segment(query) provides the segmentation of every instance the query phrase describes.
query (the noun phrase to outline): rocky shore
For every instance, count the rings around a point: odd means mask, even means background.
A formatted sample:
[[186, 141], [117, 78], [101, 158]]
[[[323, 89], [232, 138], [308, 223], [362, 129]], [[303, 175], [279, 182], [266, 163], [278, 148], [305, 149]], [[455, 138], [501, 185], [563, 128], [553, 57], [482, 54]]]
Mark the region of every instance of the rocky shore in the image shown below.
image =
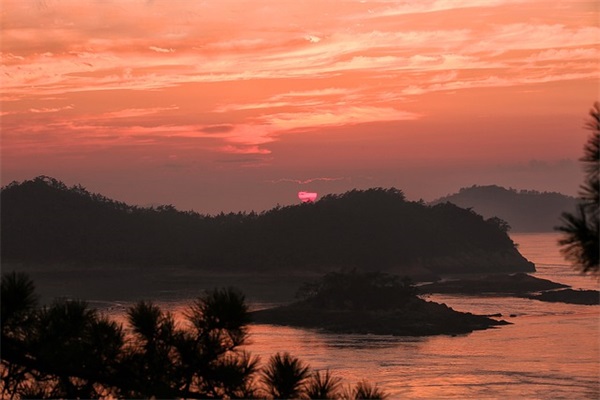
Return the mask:
[[548, 280], [534, 277], [525, 273], [517, 273], [515, 274], [494, 274], [455, 279], [448, 279], [419, 286], [419, 292], [424, 294], [429, 293], [462, 294], [520, 294], [537, 292], [565, 288], [569, 286]]
[[435, 293], [477, 295], [483, 294], [488, 295], [513, 296], [533, 299], [541, 301], [589, 305], [600, 305], [600, 292], [596, 290], [574, 290], [567, 285], [536, 277], [523, 273], [514, 274], [495, 274], [483, 276], [457, 279], [448, 279], [419, 286], [419, 292], [423, 294]]
[[499, 319], [500, 315], [485, 316], [455, 311], [446, 305], [422, 299], [416, 294], [442, 293], [447, 294], [510, 296], [544, 301], [588, 305], [600, 305], [600, 292], [592, 290], [574, 290], [563, 284], [521, 273], [513, 274], [496, 274], [458, 279], [449, 279], [416, 287], [393, 280], [391, 285], [383, 284], [391, 279], [387, 274], [372, 275], [352, 273], [348, 274], [331, 274], [322, 281], [309, 285], [307, 291], [311, 294], [303, 299], [287, 305], [251, 312], [253, 323], [282, 325], [317, 329], [339, 333], [378, 334], [406, 336], [452, 335], [463, 334], [504, 325], [510, 323]]
[[268, 309], [259, 310], [251, 313], [253, 323], [283, 325], [319, 329], [329, 332], [409, 336], [448, 335], [463, 334], [507, 324], [508, 322], [480, 315], [456, 311], [446, 305], [424, 300], [417, 296], [417, 290], [410, 282], [384, 273], [333, 273], [327, 275], [319, 281], [306, 284], [301, 295], [302, 299], [290, 304]]
[[526, 297], [531, 299], [548, 302], [557, 302], [573, 304], [590, 305], [600, 305], [600, 292], [595, 290], [575, 290], [568, 288], [564, 289], [551, 291], [547, 291], [537, 294], [532, 294]]
[[476, 330], [481, 330], [508, 324], [506, 321], [493, 319], [488, 317], [455, 311], [446, 305], [414, 298], [404, 308], [391, 310], [360, 310], [326, 309], [316, 307], [307, 302], [301, 302], [279, 307], [252, 312], [251, 317], [254, 323], [259, 323], [321, 329], [329, 332], [344, 333], [375, 334], [406, 336], [417, 336], [466, 334]]

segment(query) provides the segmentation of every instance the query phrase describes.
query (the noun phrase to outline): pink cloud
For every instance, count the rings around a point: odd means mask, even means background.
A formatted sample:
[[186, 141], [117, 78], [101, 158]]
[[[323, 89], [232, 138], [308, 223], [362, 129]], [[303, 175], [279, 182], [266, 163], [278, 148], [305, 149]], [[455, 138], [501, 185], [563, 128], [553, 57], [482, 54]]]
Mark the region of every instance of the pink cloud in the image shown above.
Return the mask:
[[221, 152], [232, 154], [261, 154], [259, 155], [271, 154], [270, 150], [251, 145], [247, 146], [239, 146], [227, 145], [219, 148]]
[[75, 146], [90, 137], [115, 136], [125, 145], [136, 137], [153, 137], [164, 141], [205, 140], [212, 151], [240, 154], [267, 154], [291, 132], [328, 129], [377, 122], [421, 121], [429, 118], [427, 105], [419, 97], [440, 92], [517, 87], [521, 90], [538, 88], [540, 84], [578, 81], [597, 84], [600, 29], [586, 17], [589, 13], [574, 2], [557, 5], [544, 5], [532, 0], [427, 0], [416, 2], [320, 2], [318, 14], [309, 3], [289, 2], [278, 8], [266, 0], [233, 5], [229, 2], [187, 2], [176, 8], [168, 2], [83, 2], [69, 0], [48, 3], [44, 9], [32, 8], [29, 2], [7, 2], [1, 17], [3, 44], [1, 71], [3, 91], [3, 128], [13, 128], [8, 144], [19, 140], [15, 132], [23, 135], [64, 129], [69, 134], [50, 136]]
[[105, 113], [100, 117], [103, 118], [109, 119], [116, 118], [127, 118], [145, 116], [160, 113], [165, 111], [178, 110], [180, 107], [173, 105], [168, 107], [139, 108], [126, 109], [107, 113]]
[[264, 119], [281, 130], [306, 129], [312, 129], [327, 126], [339, 126], [349, 124], [357, 124], [370, 122], [387, 121], [412, 120], [418, 119], [421, 115], [420, 114], [397, 110], [390, 107], [354, 106], [346, 106], [342, 105], [334, 108], [313, 110], [310, 112], [286, 113], [272, 114]]
[[29, 109], [28, 111], [32, 113], [53, 113], [68, 110], [72, 110], [74, 106], [70, 105], [69, 106], [54, 108], [39, 108], [41, 109], [33, 108]]
[[163, 48], [155, 46], [149, 46], [149, 49], [156, 52], [161, 53], [173, 53], [175, 50], [171, 48]]

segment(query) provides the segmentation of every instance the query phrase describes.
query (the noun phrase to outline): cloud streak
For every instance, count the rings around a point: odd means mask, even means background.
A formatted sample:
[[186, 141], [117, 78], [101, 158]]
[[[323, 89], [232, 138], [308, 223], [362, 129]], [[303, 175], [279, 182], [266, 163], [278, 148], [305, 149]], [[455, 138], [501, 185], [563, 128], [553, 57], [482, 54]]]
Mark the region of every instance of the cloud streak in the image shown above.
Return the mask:
[[155, 137], [176, 144], [178, 139], [203, 140], [212, 152], [231, 154], [267, 154], [289, 134], [374, 123], [420, 121], [430, 117], [427, 104], [420, 104], [420, 98], [442, 92], [463, 92], [517, 87], [521, 90], [571, 81], [597, 83], [600, 28], [591, 22], [589, 10], [574, 1], [550, 6], [537, 0], [427, 0], [416, 2], [376, 1], [370, 2], [322, 1], [316, 14], [310, 2], [274, 7], [268, 0], [258, 0], [250, 4], [212, 1], [186, 3], [177, 8], [162, 1], [143, 6], [135, 2], [114, 3], [66, 1], [49, 3], [47, 9], [33, 11], [23, 2], [8, 2], [1, 17], [3, 42], [0, 71], [2, 77], [3, 127], [13, 129], [5, 141], [8, 147], [27, 142], [26, 135], [61, 128], [72, 134], [68, 142], [73, 146], [89, 137], [116, 136], [115, 146], [129, 144], [132, 137]]

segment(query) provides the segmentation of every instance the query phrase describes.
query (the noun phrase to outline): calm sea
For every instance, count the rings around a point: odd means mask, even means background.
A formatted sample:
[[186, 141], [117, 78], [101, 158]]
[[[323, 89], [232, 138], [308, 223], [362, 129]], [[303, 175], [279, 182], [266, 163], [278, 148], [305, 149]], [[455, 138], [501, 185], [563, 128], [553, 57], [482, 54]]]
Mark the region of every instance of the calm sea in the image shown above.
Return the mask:
[[[385, 388], [393, 398], [422, 399], [453, 398], [457, 399], [508, 398], [549, 399], [600, 398], [600, 307], [551, 303], [508, 297], [473, 297], [436, 295], [429, 298], [447, 304], [457, 310], [486, 314], [501, 313], [511, 325], [461, 336], [442, 336], [423, 338], [328, 334], [310, 330], [266, 325], [252, 326], [251, 331], [251, 342], [248, 349], [265, 360], [277, 351], [287, 351], [301, 358], [317, 369], [329, 368], [350, 383], [366, 378]], [[558, 237], [555, 233], [512, 235], [522, 254], [535, 263], [538, 271], [535, 275], [571, 285], [575, 288], [598, 288], [598, 281], [575, 273], [563, 259], [556, 244]]]
[[[584, 398], [600, 399], [600, 306], [569, 305], [508, 297], [476, 297], [431, 295], [428, 299], [448, 304], [456, 310], [484, 314], [500, 314], [513, 325], [457, 336], [440, 336], [423, 338], [364, 335], [329, 334], [313, 330], [267, 325], [252, 325], [250, 331], [250, 343], [246, 348], [265, 362], [275, 353], [287, 351], [311, 365], [315, 369], [329, 369], [350, 384], [365, 378], [381, 386], [394, 398], [414, 399], [519, 398], [535, 399]], [[564, 261], [557, 246], [558, 235], [554, 233], [510, 235], [523, 255], [536, 264], [536, 276], [571, 285], [575, 288], [598, 289], [598, 281], [578, 274]], [[177, 314], [189, 304], [187, 300], [179, 302], [158, 303]], [[114, 312], [118, 320], [123, 317]]]

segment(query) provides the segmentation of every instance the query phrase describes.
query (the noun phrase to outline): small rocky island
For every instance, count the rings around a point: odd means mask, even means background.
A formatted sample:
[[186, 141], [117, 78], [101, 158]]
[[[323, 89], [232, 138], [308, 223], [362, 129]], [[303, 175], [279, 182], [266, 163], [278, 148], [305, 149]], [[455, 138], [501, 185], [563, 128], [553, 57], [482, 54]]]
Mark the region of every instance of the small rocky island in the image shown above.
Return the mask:
[[378, 272], [354, 272], [345, 273], [337, 272], [329, 273], [317, 282], [306, 284], [299, 291], [300, 300], [288, 305], [252, 312], [251, 317], [254, 323], [261, 323], [322, 329], [326, 331], [342, 333], [380, 334], [406, 336], [423, 336], [443, 334], [463, 334], [507, 324], [508, 322], [474, 314], [455, 311], [446, 305], [424, 300], [418, 297], [416, 289], [409, 280], [402, 280], [396, 276]]

